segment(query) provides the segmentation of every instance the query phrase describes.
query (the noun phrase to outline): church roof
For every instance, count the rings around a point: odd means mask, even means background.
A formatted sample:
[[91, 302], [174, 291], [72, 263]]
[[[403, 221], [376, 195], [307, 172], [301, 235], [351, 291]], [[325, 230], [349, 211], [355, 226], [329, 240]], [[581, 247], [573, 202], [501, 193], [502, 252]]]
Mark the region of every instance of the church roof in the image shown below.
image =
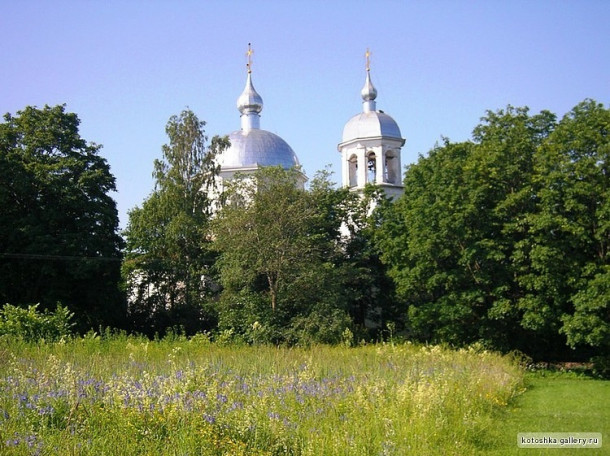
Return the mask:
[[232, 132], [229, 136], [231, 146], [220, 155], [219, 162], [222, 168], [250, 168], [260, 166], [281, 166], [286, 169], [299, 165], [298, 159], [295, 153], [289, 145], [282, 138], [271, 132], [259, 129], [241, 130]]
[[351, 140], [358, 139], [384, 137], [402, 139], [400, 130], [397, 124], [392, 117], [380, 111], [370, 111], [368, 112], [363, 112], [352, 117], [345, 125], [343, 131], [342, 142], [346, 142]]

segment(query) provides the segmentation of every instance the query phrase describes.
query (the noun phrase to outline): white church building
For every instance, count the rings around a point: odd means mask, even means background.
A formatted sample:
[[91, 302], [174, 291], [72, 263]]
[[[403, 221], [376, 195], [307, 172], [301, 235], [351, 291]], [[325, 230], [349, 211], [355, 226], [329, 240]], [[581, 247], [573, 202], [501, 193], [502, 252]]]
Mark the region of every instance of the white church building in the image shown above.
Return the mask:
[[[401, 166], [401, 148], [405, 143], [397, 123], [388, 115], [376, 108], [377, 92], [371, 81], [369, 62], [367, 50], [366, 80], [361, 93], [363, 101], [363, 111], [355, 115], [344, 126], [342, 140], [337, 146], [342, 158], [342, 185], [355, 192], [363, 192], [366, 184], [373, 184], [383, 189], [388, 197], [395, 198], [403, 192]], [[230, 146], [216, 157], [220, 169], [212, 197], [216, 204], [215, 210], [220, 209], [222, 198], [218, 198], [237, 174], [248, 176], [265, 166], [280, 166], [286, 169], [298, 168], [300, 164], [296, 154], [286, 141], [274, 133], [260, 128], [260, 119], [264, 102], [253, 86], [250, 57], [252, 52], [249, 48], [248, 70], [245, 88], [237, 100], [237, 108], [240, 112], [241, 128], [229, 134]], [[148, 283], [144, 289], [139, 288], [145, 282], [143, 273], [135, 271], [130, 279], [131, 290], [128, 295], [128, 306], [133, 305], [139, 298], [139, 292], [149, 296], [160, 292], [154, 285]], [[302, 189], [307, 180], [306, 175], [302, 174], [298, 184]]]
[[[401, 158], [401, 149], [405, 142], [397, 124], [391, 116], [376, 108], [377, 91], [372, 83], [370, 75], [369, 52], [366, 52], [366, 80], [361, 92], [363, 103], [362, 112], [355, 115], [344, 126], [341, 143], [338, 144], [338, 150], [341, 154], [342, 185], [361, 193], [367, 184], [374, 184], [383, 189], [388, 197], [395, 198], [403, 192]], [[252, 49], [248, 49], [247, 78], [245, 88], [237, 100], [237, 108], [240, 112], [241, 128], [229, 134], [230, 146], [216, 158], [220, 167], [218, 191], [222, 192], [226, 183], [232, 179], [236, 173], [251, 174], [260, 167], [271, 166], [281, 166], [286, 170], [300, 165], [297, 155], [285, 140], [273, 133], [260, 128], [260, 120], [263, 103], [262, 98], [255, 89], [252, 80], [251, 61]], [[307, 179], [303, 174], [301, 183], [302, 187]]]

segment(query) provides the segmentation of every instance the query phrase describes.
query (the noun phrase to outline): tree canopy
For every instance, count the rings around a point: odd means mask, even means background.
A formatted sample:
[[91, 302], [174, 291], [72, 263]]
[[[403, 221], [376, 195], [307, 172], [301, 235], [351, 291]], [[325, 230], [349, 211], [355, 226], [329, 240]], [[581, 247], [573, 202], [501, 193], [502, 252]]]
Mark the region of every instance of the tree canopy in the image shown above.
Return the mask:
[[297, 169], [285, 170], [280, 167], [267, 167], [259, 170], [253, 175], [242, 175], [232, 182], [226, 196], [226, 203], [213, 223], [214, 246], [220, 253], [217, 265], [220, 281], [223, 287], [219, 311], [221, 328], [233, 330], [252, 340], [261, 339], [277, 342], [290, 340], [301, 341], [311, 338], [328, 342], [337, 340], [343, 330], [349, 325], [342, 300], [336, 285], [331, 278], [329, 259], [325, 257], [325, 243], [313, 230], [319, 214], [311, 194], [299, 188], [300, 173]]
[[60, 302], [74, 312], [81, 329], [102, 324], [121, 326], [124, 318], [124, 304], [119, 289], [122, 240], [118, 233], [118, 215], [115, 202], [109, 194], [115, 190], [115, 180], [105, 159], [99, 155], [100, 145], [89, 143], [80, 137], [78, 128], [80, 121], [76, 114], [66, 112], [64, 105], [44, 108], [28, 107], [14, 115], [6, 114], [0, 126], [0, 206], [2, 210], [0, 225], [0, 301], [22, 305], [39, 303], [46, 308], [54, 306]]
[[[532, 115], [527, 107], [488, 111], [473, 131], [471, 140], [454, 143], [447, 138], [405, 170], [403, 195], [392, 203], [373, 185], [360, 194], [333, 185], [328, 172], [319, 172], [304, 191], [300, 170], [268, 167], [225, 183], [226, 193], [218, 194], [216, 154], [228, 147], [228, 139], [215, 137], [208, 143], [203, 122], [188, 108], [168, 121], [162, 159], [154, 161], [155, 188], [141, 206], [130, 211], [122, 270], [131, 329], [152, 335], [180, 325], [189, 333], [208, 329], [253, 342], [293, 343], [334, 342], [355, 336], [371, 339], [391, 327], [410, 339], [463, 345], [476, 342], [503, 351], [518, 349], [538, 359], [584, 358], [592, 354], [606, 356], [610, 348], [610, 137], [610, 110], [593, 100], [585, 100], [560, 119], [547, 110]], [[7, 113], [0, 125], [0, 261], [0, 300], [23, 306], [41, 303], [44, 310], [60, 302], [74, 312], [81, 329], [101, 324], [121, 326], [126, 313], [125, 296], [119, 293], [121, 249], [116, 206], [109, 194], [115, 190], [115, 181], [97, 146], [78, 136], [79, 118], [61, 106], [40, 109], [29, 107], [13, 116]]]
[[388, 212], [378, 233], [384, 261], [388, 264], [400, 298], [406, 304], [410, 335], [419, 339], [463, 344], [480, 341], [493, 348], [522, 350], [539, 358], [571, 356], [565, 345], [607, 347], [610, 296], [605, 282], [608, 268], [608, 152], [609, 110], [591, 100], [585, 100], [558, 122], [548, 110], [532, 116], [527, 108], [512, 108], [488, 113], [474, 130], [472, 141], [456, 143], [446, 140], [406, 170], [404, 194]]

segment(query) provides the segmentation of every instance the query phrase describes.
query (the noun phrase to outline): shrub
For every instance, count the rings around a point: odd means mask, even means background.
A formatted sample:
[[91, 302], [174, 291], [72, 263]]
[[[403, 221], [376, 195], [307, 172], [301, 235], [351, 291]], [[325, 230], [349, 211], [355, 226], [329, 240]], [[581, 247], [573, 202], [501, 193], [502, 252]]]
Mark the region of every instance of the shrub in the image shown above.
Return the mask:
[[592, 361], [593, 367], [592, 371], [594, 375], [600, 378], [610, 379], [610, 355], [606, 354], [607, 355], [602, 355], [593, 357], [591, 361]]
[[42, 312], [38, 310], [38, 304], [28, 306], [26, 309], [6, 303], [0, 311], [0, 336], [6, 336], [20, 339], [30, 342], [36, 342], [41, 340], [50, 341], [57, 341], [63, 338], [68, 338], [71, 334], [71, 330], [74, 325], [72, 321], [74, 314], [65, 307], [58, 303], [54, 312], [46, 311]]

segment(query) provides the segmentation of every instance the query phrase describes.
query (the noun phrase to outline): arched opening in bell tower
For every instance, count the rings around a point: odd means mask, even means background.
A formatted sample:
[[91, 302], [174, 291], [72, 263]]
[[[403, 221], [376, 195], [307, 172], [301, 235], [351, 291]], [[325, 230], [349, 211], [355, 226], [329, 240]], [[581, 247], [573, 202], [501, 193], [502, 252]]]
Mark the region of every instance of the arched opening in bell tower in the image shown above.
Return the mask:
[[369, 183], [375, 183], [376, 181], [376, 171], [377, 169], [376, 156], [374, 152], [369, 152], [367, 155], [367, 178], [366, 182]]
[[349, 187], [353, 187], [357, 186], [357, 177], [358, 163], [357, 156], [354, 154], [349, 158], [348, 163], [349, 185]]
[[399, 185], [400, 183], [400, 167], [397, 153], [393, 150], [388, 150], [385, 156], [385, 160], [384, 167], [385, 165], [384, 174], [385, 178], [388, 183]]

